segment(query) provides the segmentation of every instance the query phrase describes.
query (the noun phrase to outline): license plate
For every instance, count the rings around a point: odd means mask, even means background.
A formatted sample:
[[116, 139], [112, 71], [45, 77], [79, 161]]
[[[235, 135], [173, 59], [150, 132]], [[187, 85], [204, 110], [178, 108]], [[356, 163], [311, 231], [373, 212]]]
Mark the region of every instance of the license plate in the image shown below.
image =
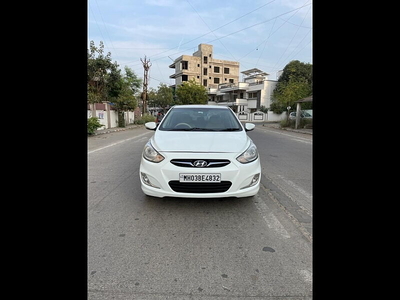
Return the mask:
[[221, 181], [221, 173], [204, 174], [186, 173], [182, 174], [183, 173], [179, 174], [179, 181], [182, 182], [211, 182], [220, 183]]

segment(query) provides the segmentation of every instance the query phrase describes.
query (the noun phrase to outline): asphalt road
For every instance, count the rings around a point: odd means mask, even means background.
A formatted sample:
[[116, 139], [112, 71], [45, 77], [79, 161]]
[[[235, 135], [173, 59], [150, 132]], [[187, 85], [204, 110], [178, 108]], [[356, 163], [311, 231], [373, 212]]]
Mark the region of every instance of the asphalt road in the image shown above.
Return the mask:
[[146, 197], [141, 190], [138, 176], [141, 153], [144, 145], [154, 132], [140, 127], [129, 130], [95, 136], [88, 138], [88, 299], [157, 299], [290, 299], [312, 299], [312, 238], [311, 234], [312, 200], [312, 136], [258, 126], [255, 130], [248, 133], [259, 148], [263, 173], [261, 190], [254, 198], [200, 199], [182, 199], [176, 198], [160, 199]]

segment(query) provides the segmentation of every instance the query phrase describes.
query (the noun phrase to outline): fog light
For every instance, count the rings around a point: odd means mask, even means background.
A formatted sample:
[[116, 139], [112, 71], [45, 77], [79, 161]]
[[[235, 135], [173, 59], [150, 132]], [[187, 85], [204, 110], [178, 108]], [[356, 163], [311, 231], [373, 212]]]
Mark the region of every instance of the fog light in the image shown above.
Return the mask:
[[259, 175], [259, 173], [255, 175], [254, 176], [249, 186], [253, 186], [254, 185], [258, 182], [259, 178], [260, 173]]
[[146, 174], [142, 172], [141, 171], [141, 176], [143, 183], [147, 185], [152, 187], [159, 188], [158, 186], [153, 185], [147, 175], [148, 174]]
[[251, 184], [248, 184], [247, 186], [240, 188], [243, 189], [248, 188], [257, 184], [259, 180], [260, 174], [260, 173], [256, 174], [255, 174], [252, 179], [250, 183]]
[[151, 185], [150, 181], [145, 173], [141, 172], [142, 179], [145, 184], [150, 185]]

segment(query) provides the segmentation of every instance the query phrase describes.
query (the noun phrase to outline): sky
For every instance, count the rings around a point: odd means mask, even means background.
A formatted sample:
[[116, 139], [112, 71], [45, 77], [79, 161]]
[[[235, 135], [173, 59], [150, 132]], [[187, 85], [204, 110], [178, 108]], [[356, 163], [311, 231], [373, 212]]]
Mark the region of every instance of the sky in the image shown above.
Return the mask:
[[[269, 74], [268, 79], [276, 80], [278, 71], [283, 69], [291, 60], [312, 64], [312, 15], [312, 0], [255, 0], [251, 1], [235, 0], [88, 0], [88, 46], [91, 40], [98, 46], [101, 40], [104, 44], [105, 52], [110, 52], [112, 61], [117, 62], [123, 74], [126, 65], [139, 77], [144, 78], [144, 70], [142, 62], [145, 57], [150, 61], [149, 78], [149, 87], [157, 89], [161, 82], [168, 85], [174, 85], [176, 81], [168, 77], [176, 70], [168, 67], [174, 60], [182, 55], [191, 55], [198, 50], [198, 44], [213, 44], [213, 59], [236, 61], [240, 63], [240, 72], [253, 68], [257, 68]], [[238, 80], [243, 80], [241, 72]]]

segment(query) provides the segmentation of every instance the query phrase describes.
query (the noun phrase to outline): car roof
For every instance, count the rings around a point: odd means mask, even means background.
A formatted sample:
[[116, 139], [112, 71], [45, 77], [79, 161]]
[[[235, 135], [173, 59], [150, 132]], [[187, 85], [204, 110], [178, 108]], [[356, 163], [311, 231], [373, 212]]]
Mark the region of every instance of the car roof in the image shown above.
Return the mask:
[[172, 107], [177, 108], [210, 108], [225, 109], [229, 109], [229, 107], [225, 106], [214, 105], [202, 104], [189, 104], [187, 105], [175, 105]]

